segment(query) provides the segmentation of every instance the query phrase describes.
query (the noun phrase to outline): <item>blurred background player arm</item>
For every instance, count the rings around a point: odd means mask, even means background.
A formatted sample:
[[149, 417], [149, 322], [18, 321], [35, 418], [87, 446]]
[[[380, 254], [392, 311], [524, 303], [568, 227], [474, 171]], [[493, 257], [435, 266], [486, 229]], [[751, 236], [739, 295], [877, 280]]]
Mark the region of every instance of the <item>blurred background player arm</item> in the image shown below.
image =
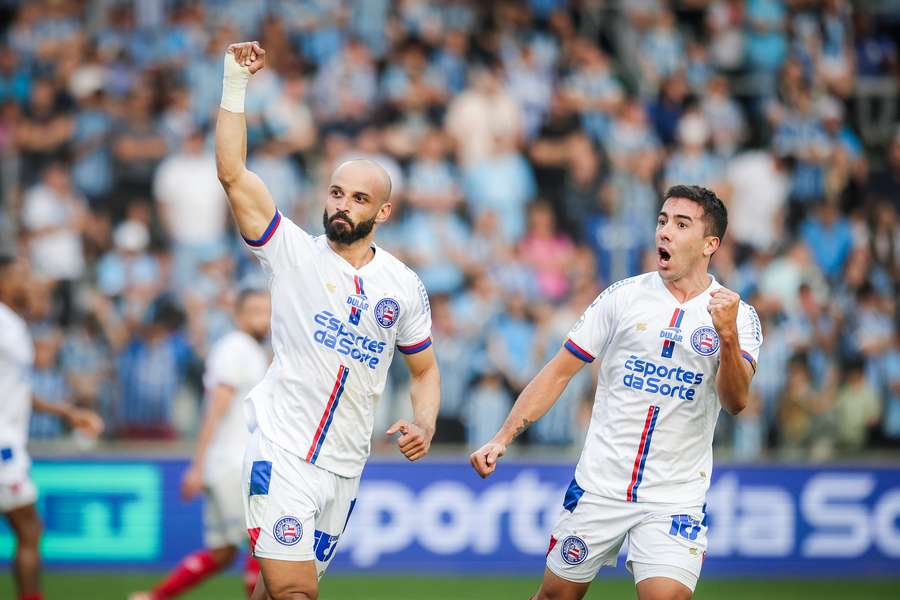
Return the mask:
[[480, 477], [488, 477], [496, 468], [497, 460], [505, 454], [508, 445], [549, 410], [557, 400], [572, 378], [586, 363], [572, 354], [568, 349], [562, 348], [541, 370], [520, 394], [501, 428], [491, 440], [470, 456], [470, 462]]
[[222, 102], [217, 117], [215, 152], [218, 177], [227, 195], [231, 209], [241, 234], [247, 240], [258, 240], [263, 236], [274, 217], [276, 210], [274, 202], [263, 181], [246, 167], [247, 143], [247, 134], [244, 110], [244, 94], [251, 75], [265, 66], [265, 51], [255, 41], [229, 45], [225, 55]]
[[33, 395], [32, 400], [32, 407], [34, 411], [41, 412], [59, 417], [68, 423], [71, 427], [80, 431], [91, 438], [95, 438], [103, 431], [105, 426], [102, 418], [96, 413], [88, 409], [81, 408], [67, 403], [63, 404], [49, 403]]
[[409, 369], [411, 377], [410, 392], [414, 415], [412, 424], [403, 419], [396, 421], [385, 433], [390, 436], [400, 431], [401, 435], [397, 440], [400, 451], [411, 461], [424, 457], [428, 453], [435, 430], [435, 426], [440, 405], [440, 375], [433, 347], [429, 347], [422, 351], [411, 354], [404, 354], [404, 358]]
[[201, 492], [204, 486], [203, 475], [207, 451], [219, 424], [231, 405], [235, 394], [235, 389], [230, 385], [221, 383], [214, 386], [210, 392], [209, 402], [201, 428], [198, 434], [197, 445], [193, 460], [182, 481], [181, 493], [184, 500], [189, 500]]

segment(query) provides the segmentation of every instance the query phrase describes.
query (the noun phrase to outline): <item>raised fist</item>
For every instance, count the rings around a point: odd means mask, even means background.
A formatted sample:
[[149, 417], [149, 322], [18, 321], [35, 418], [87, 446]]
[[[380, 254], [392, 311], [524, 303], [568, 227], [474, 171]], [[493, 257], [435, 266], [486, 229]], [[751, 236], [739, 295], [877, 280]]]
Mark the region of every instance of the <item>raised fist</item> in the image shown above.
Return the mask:
[[251, 42], [242, 42], [229, 45], [226, 52], [233, 55], [236, 64], [241, 67], [245, 67], [249, 70], [250, 74], [254, 74], [265, 66], [266, 52], [256, 40]]

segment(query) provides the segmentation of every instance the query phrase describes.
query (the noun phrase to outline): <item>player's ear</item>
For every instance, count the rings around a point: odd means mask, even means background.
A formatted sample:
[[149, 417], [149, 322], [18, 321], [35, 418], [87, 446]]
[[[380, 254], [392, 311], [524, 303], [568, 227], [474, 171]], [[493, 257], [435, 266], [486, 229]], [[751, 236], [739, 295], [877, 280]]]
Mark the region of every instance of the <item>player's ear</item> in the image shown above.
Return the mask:
[[383, 223], [388, 220], [391, 214], [392, 210], [392, 203], [389, 201], [382, 203], [376, 215], [375, 222], [379, 224]]
[[704, 256], [712, 256], [716, 251], [719, 247], [721, 243], [721, 239], [716, 236], [706, 236], [704, 244], [703, 252]]

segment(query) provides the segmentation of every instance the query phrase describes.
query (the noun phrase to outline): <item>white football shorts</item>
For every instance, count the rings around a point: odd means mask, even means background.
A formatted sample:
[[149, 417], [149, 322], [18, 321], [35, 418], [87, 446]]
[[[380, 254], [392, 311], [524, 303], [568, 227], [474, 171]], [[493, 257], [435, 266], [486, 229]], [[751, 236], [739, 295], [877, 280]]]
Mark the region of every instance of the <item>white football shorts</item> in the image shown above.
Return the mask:
[[630, 502], [599, 496], [583, 490], [573, 479], [566, 494], [562, 513], [552, 532], [546, 563], [548, 569], [558, 576], [569, 581], [584, 583], [592, 581], [601, 567], [616, 565], [621, 546], [627, 541], [628, 545], [626, 567], [633, 573], [636, 583], [651, 577], [662, 576], [677, 580], [693, 591], [698, 580], [707, 545], [707, 522], [704, 507], [681, 507], [676, 505]]
[[250, 536], [252, 551], [255, 557], [294, 561], [315, 560], [318, 577], [324, 574], [333, 556], [340, 536], [348, 523], [357, 495], [360, 478], [342, 477], [307, 462], [300, 457], [275, 445], [256, 429], [251, 436], [245, 455], [242, 479], [246, 526]]

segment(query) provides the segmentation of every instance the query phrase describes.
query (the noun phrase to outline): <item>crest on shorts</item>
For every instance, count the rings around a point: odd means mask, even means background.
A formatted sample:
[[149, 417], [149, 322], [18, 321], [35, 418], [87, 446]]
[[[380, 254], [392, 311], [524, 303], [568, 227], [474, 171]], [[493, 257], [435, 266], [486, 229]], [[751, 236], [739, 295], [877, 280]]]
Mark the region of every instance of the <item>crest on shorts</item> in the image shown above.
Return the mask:
[[580, 538], [576, 536], [568, 536], [563, 541], [561, 545], [561, 556], [566, 563], [572, 565], [577, 565], [583, 562], [587, 558], [588, 552], [588, 548], [585, 542]]
[[720, 343], [718, 334], [713, 327], [707, 326], [701, 326], [694, 331], [691, 336], [691, 345], [695, 352], [702, 356], [709, 356], [715, 353], [719, 348]]
[[386, 329], [392, 327], [398, 319], [400, 311], [400, 307], [397, 301], [391, 298], [382, 298], [376, 305], [374, 312], [375, 319], [381, 327]]
[[275, 523], [273, 530], [273, 534], [277, 541], [283, 545], [292, 546], [299, 542], [302, 537], [303, 530], [301, 522], [296, 518], [292, 516], [284, 516]]

